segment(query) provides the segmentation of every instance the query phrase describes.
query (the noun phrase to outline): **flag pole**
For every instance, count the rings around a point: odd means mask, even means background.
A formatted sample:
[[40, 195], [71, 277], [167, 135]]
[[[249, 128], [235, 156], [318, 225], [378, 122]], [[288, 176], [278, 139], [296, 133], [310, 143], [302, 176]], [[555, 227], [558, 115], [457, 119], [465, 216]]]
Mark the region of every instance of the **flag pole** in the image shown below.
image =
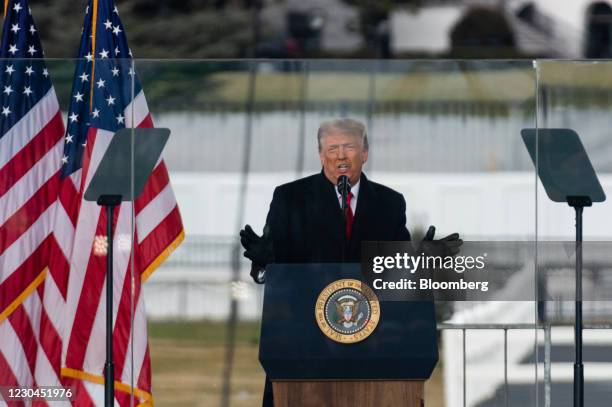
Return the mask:
[[[105, 407], [110, 407], [114, 406], [114, 392], [115, 388], [114, 381], [113, 340], [113, 254], [113, 228], [114, 208], [120, 204], [121, 200], [121, 196], [102, 196], [98, 202], [99, 205], [106, 206], [107, 226], [107, 240], [108, 244], [107, 255], [106, 282], [106, 356], [104, 374], [104, 403]], [[93, 0], [92, 21], [91, 30], [92, 46], [91, 50], [92, 64], [90, 90], [90, 113], [93, 108], [93, 103], [94, 83], [97, 22], [98, 0]]]
[[98, 0], [93, 0], [92, 21], [92, 26], [91, 24], [92, 30], [92, 47], [91, 51], [92, 61], [92, 65], [90, 89], [90, 113], [93, 109], [93, 100], [95, 68], [95, 59], [96, 43], [97, 21]]

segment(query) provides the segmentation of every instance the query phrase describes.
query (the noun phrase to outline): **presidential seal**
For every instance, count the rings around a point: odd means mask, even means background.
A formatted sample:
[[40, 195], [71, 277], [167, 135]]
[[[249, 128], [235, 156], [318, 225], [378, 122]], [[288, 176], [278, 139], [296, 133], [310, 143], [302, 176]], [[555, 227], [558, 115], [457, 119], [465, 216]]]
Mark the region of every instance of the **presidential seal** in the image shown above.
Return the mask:
[[329, 284], [320, 294], [316, 302], [315, 311], [315, 317], [318, 325], [325, 336], [337, 342], [349, 344], [359, 342], [369, 337], [378, 324], [380, 316], [380, 307], [378, 299], [372, 289], [360, 281], [353, 279], [342, 279]]

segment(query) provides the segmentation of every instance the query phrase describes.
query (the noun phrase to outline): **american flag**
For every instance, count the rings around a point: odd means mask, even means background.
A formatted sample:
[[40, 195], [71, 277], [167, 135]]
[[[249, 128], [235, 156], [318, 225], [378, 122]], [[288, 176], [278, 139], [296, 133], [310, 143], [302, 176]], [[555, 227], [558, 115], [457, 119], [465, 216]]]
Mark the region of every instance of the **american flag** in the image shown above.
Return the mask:
[[58, 102], [47, 68], [42, 60], [43, 54], [36, 27], [26, 0], [9, 0], [5, 3], [5, 14], [0, 51], [1, 108], [0, 119], [0, 386], [36, 387], [60, 384], [62, 314], [66, 291], [66, 261], [57, 260], [53, 267], [48, 266], [49, 253], [60, 250], [52, 234], [59, 186], [64, 129]]
[[[62, 162], [60, 201], [55, 232], [61, 247], [73, 246], [63, 254], [70, 259], [62, 356], [62, 379], [65, 384], [76, 388], [76, 405], [99, 405], [103, 399], [103, 372], [105, 357], [105, 320], [106, 214], [95, 202], [84, 201], [82, 197], [115, 132], [123, 127], [152, 127], [152, 121], [141, 86], [136, 76], [124, 29], [115, 6], [111, 0], [90, 0], [86, 12], [77, 65], [73, 81]], [[127, 201], [116, 210], [114, 222], [114, 310], [113, 346], [115, 369], [115, 399], [121, 405], [130, 405], [130, 393], [135, 393], [136, 403], [152, 403], [151, 388], [151, 375], [144, 304], [140, 285], [183, 239], [183, 226], [164, 162], [160, 159], [139, 199], [133, 205]], [[132, 210], [136, 216], [132, 233]]]

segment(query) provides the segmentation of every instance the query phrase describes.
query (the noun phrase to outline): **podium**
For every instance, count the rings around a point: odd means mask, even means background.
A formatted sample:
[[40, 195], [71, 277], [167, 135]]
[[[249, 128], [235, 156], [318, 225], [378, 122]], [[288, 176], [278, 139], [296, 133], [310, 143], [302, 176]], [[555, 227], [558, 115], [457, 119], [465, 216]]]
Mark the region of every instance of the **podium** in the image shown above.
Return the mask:
[[[362, 276], [359, 264], [339, 264], [276, 264], [267, 267], [259, 355], [259, 359], [273, 387], [275, 407], [354, 406], [374, 407], [395, 406], [420, 407], [424, 406], [424, 382], [431, 374], [438, 360], [437, 340], [434, 302], [399, 301], [372, 302], [369, 306], [352, 294], [352, 288], [361, 288], [367, 295], [368, 287], [359, 287]], [[368, 336], [352, 343], [342, 343], [328, 336], [342, 336], [348, 340], [361, 334], [336, 335], [333, 329], [326, 330], [333, 335], [326, 335], [320, 326], [323, 315], [334, 323], [337, 319], [335, 307], [342, 317], [357, 319], [356, 314], [365, 315], [361, 322], [367, 321], [361, 333], [371, 329]], [[342, 281], [358, 285], [341, 292], [333, 289]], [[374, 320], [376, 310], [378, 321], [373, 330], [369, 324]], [[349, 321], [347, 331], [356, 331], [358, 326], [351, 327]]]

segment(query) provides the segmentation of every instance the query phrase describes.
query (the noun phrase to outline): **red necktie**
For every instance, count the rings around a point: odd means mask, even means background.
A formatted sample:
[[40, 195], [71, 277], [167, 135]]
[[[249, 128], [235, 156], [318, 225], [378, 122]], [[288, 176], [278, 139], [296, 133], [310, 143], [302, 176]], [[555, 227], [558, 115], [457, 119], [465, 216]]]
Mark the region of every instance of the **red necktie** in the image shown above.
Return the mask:
[[351, 201], [353, 196], [352, 192], [349, 192], [347, 196], [345, 215], [346, 235], [346, 239], [349, 240], [351, 235], [352, 227], [354, 216], [351, 206]]

